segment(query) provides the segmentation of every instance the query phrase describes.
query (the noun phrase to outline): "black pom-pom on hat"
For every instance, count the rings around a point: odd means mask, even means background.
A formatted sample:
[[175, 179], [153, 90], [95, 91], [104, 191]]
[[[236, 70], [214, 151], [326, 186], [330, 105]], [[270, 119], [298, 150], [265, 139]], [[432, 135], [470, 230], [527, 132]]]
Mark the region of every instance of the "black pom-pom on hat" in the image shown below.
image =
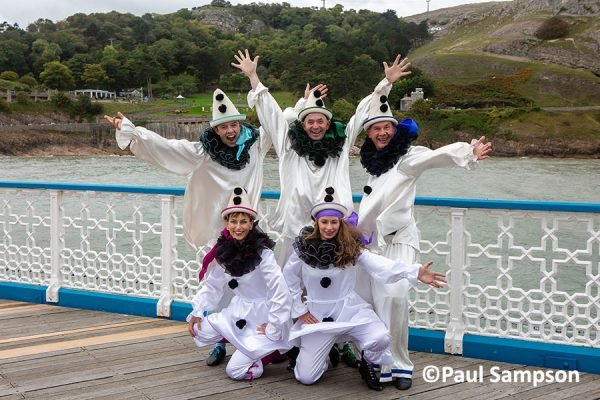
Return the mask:
[[225, 113], [227, 109], [227, 106], [223, 104], [219, 106], [218, 109], [221, 113]]
[[318, 90], [316, 90], [313, 92], [315, 97], [318, 98], [320, 98], [322, 94], [320, 90], [316, 89]]
[[383, 95], [380, 98], [380, 102], [382, 103], [386, 103], [388, 99], [387, 96]]
[[215, 98], [217, 101], [221, 101], [225, 98], [224, 97], [223, 93], [220, 93], [216, 95]]
[[331, 195], [326, 195], [324, 199], [325, 202], [333, 202], [333, 196]]
[[234, 197], [233, 201], [234, 205], [238, 205], [241, 204], [242, 200], [241, 197], [237, 196], [235, 197]]
[[327, 187], [325, 190], [326, 194], [333, 195], [335, 192], [334, 188], [332, 187]]
[[387, 104], [383, 104], [380, 106], [380, 110], [383, 112], [387, 112], [388, 108], [388, 105]]
[[324, 288], [328, 288], [331, 284], [332, 282], [330, 278], [329, 277], [325, 277], [320, 280], [320, 285]]
[[234, 194], [238, 196], [242, 194], [243, 191], [242, 188], [238, 187], [237, 186], [234, 190]]
[[234, 289], [238, 287], [238, 283], [236, 279], [232, 279], [228, 282], [228, 286], [232, 289]]
[[236, 326], [240, 329], [243, 329], [245, 327], [246, 323], [247, 323], [245, 319], [241, 319], [235, 322]]
[[363, 189], [364, 193], [368, 195], [372, 192], [372, 188], [368, 185], [365, 185]]
[[324, 102], [320, 99], [316, 100], [315, 104], [319, 107], [323, 107], [324, 106]]

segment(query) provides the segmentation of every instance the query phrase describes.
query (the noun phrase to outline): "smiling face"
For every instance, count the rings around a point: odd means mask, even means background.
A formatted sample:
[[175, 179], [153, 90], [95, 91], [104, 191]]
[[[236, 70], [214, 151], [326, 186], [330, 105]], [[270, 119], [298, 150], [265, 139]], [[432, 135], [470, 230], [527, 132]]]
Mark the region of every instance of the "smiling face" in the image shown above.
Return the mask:
[[241, 123], [238, 121], [231, 121], [218, 125], [214, 128], [214, 132], [219, 136], [222, 142], [226, 145], [230, 147], [235, 147], [238, 139], [240, 135], [241, 127]]
[[336, 237], [340, 228], [340, 217], [324, 216], [317, 219], [318, 225], [320, 238], [325, 240], [332, 239]]
[[235, 240], [242, 241], [246, 238], [253, 227], [253, 220], [248, 214], [242, 213], [232, 213], [227, 216], [226, 227], [230, 234]]
[[307, 114], [302, 123], [303, 128], [310, 140], [317, 141], [322, 140], [330, 126], [331, 122], [324, 114], [317, 112]]
[[367, 136], [371, 139], [375, 146], [377, 150], [381, 150], [387, 146], [391, 140], [395, 132], [395, 127], [393, 123], [389, 121], [384, 121], [373, 124], [369, 127], [367, 131]]

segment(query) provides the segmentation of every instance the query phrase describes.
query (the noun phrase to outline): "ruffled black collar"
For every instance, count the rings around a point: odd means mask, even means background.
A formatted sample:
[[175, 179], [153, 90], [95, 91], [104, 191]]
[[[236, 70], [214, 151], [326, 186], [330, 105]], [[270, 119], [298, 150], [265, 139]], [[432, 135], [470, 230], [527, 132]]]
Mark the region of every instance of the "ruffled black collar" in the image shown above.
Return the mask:
[[276, 243], [270, 239], [268, 235], [259, 228], [256, 225], [249, 233], [245, 240], [241, 242], [231, 238], [227, 238], [222, 234], [217, 241], [216, 255], [215, 257], [219, 264], [224, 267], [226, 272], [232, 276], [239, 277], [253, 271], [261, 262], [261, 253], [263, 249], [273, 249]]
[[250, 160], [249, 150], [256, 141], [259, 136], [259, 129], [249, 125], [243, 125], [251, 130], [251, 138], [245, 142], [244, 147], [239, 157], [236, 157], [240, 146], [230, 147], [225, 145], [216, 133], [215, 134], [212, 127], [206, 128], [200, 137], [199, 141], [204, 149], [214, 161], [232, 170], [239, 170], [245, 167], [245, 166]]
[[367, 138], [361, 147], [360, 152], [360, 160], [362, 165], [370, 174], [378, 177], [392, 168], [397, 163], [401, 156], [405, 155], [408, 151], [410, 147], [410, 143], [416, 139], [417, 134], [410, 133], [408, 129], [402, 125], [398, 124], [395, 134], [388, 145], [381, 150], [377, 150], [372, 140]]
[[294, 248], [300, 259], [313, 268], [323, 269], [327, 269], [335, 266], [336, 256], [339, 246], [337, 240], [324, 240], [319, 238], [309, 239], [303, 239], [313, 231], [313, 227], [308, 226], [303, 228], [299, 236], [295, 240], [293, 244]]
[[317, 141], [310, 140], [308, 136], [304, 130], [300, 121], [297, 120], [291, 124], [288, 132], [291, 142], [291, 147], [299, 156], [303, 157], [307, 156], [316, 166], [321, 167], [324, 165], [328, 157], [338, 157], [342, 150], [346, 140], [345, 127], [344, 123], [337, 121], [332, 121], [330, 127], [324, 136], [323, 140]]

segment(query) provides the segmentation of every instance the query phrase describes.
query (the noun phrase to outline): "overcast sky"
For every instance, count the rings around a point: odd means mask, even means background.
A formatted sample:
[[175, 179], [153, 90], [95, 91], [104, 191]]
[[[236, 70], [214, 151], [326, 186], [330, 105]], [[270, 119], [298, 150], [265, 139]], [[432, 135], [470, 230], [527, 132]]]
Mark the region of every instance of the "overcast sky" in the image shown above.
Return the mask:
[[[109, 12], [113, 10], [124, 13], [128, 12], [137, 15], [142, 15], [146, 13], [157, 13], [162, 14], [171, 13], [183, 8], [189, 8], [209, 4], [212, 0], [170, 0], [166, 1], [138, 0], [100, 0], [84, 1], [62, 0], [0, 0], [0, 22], [7, 21], [11, 24], [18, 23], [21, 28], [26, 28], [28, 24], [40, 18], [45, 18], [56, 22], [76, 13]], [[425, 12], [427, 8], [427, 0], [326, 0], [326, 7], [331, 7], [336, 4], [341, 4], [346, 9], [369, 9], [375, 11], [395, 10], [398, 16], [408, 16]], [[431, 10], [463, 4], [483, 2], [489, 0], [430, 0], [430, 6]], [[322, 6], [324, 0], [286, 0], [293, 6]], [[258, 2], [267, 3], [281, 3], [283, 0], [229, 0], [232, 4]]]

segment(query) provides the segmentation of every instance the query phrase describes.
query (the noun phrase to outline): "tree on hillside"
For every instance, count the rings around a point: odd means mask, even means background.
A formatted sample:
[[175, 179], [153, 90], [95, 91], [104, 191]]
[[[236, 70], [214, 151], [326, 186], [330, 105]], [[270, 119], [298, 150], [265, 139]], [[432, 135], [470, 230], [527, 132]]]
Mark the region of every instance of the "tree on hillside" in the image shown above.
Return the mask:
[[73, 89], [75, 85], [72, 73], [68, 67], [58, 61], [51, 61], [45, 65], [44, 70], [40, 74], [40, 78], [44, 85], [50, 89], [67, 90]]
[[0, 71], [7, 70], [11, 70], [21, 74], [26, 73], [29, 69], [27, 64], [26, 57], [28, 49], [28, 46], [13, 39], [9, 39], [4, 41], [0, 41]]
[[85, 84], [87, 88], [97, 88], [102, 89], [106, 88], [106, 83], [108, 82], [109, 78], [107, 74], [102, 65], [98, 64], [84, 64], [84, 71], [81, 78]]

